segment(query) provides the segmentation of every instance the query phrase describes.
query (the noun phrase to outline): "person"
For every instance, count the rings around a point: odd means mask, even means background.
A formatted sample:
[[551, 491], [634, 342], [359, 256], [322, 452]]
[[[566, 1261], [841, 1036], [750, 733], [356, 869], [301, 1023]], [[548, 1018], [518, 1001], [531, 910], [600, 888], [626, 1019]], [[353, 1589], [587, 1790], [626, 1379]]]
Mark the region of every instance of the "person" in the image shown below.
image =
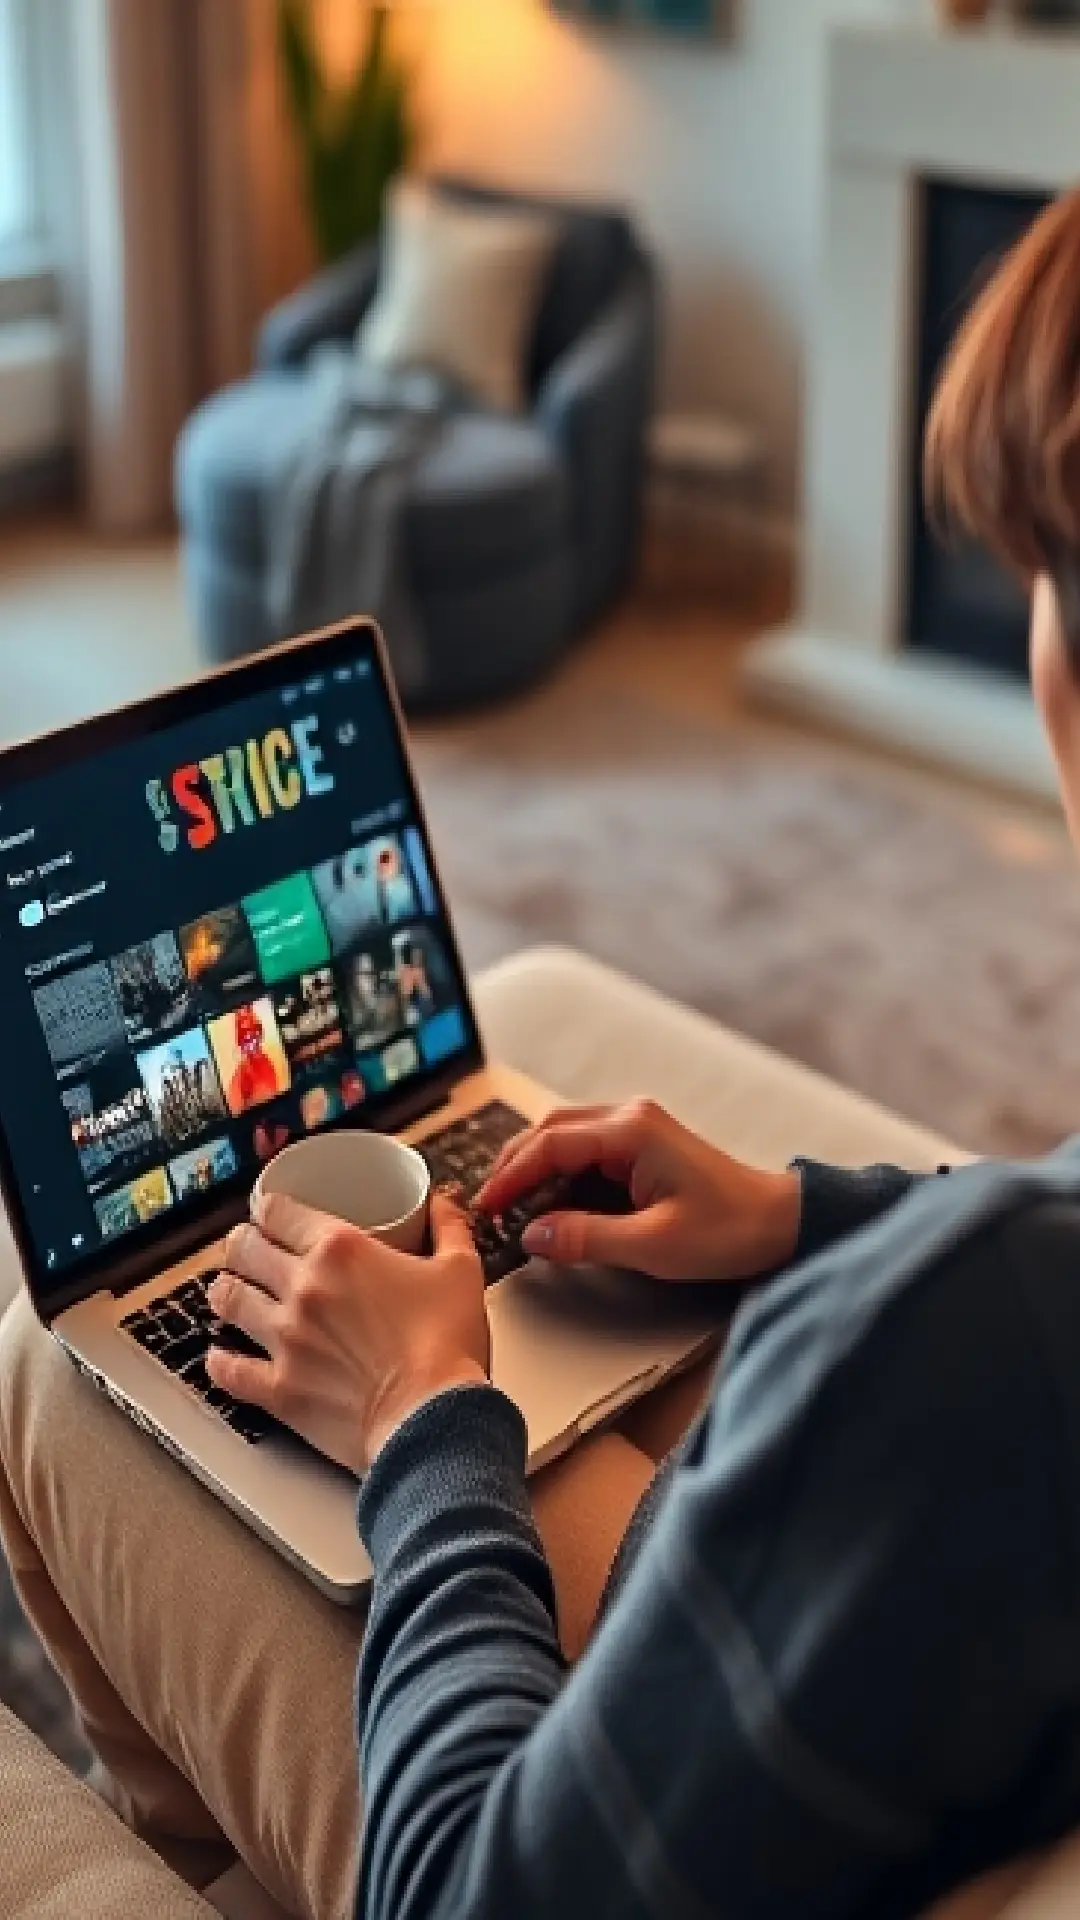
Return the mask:
[[[626, 1917], [911, 1915], [972, 1876], [1052, 1842], [1080, 1820], [1080, 1142], [1030, 1165], [977, 1165], [922, 1178], [884, 1167], [849, 1174], [802, 1161], [783, 1173], [740, 1165], [647, 1102], [561, 1112], [507, 1148], [480, 1201], [498, 1211], [552, 1175], [596, 1164], [628, 1185], [633, 1211], [616, 1219], [556, 1211], [529, 1228], [529, 1247], [557, 1261], [625, 1261], [668, 1285], [764, 1278], [736, 1315], [715, 1383], [699, 1376], [652, 1409], [635, 1448], [611, 1434], [603, 1499], [589, 1493], [597, 1455], [578, 1448], [528, 1496], [521, 1416], [491, 1384], [483, 1283], [465, 1220], [445, 1196], [435, 1202], [433, 1257], [407, 1258], [274, 1194], [231, 1237], [214, 1305], [267, 1350], [268, 1361], [220, 1352], [209, 1363], [219, 1385], [274, 1412], [362, 1479], [358, 1521], [375, 1569], [369, 1618], [319, 1617], [318, 1660], [309, 1658], [286, 1568], [251, 1582], [241, 1532], [221, 1509], [170, 1482], [170, 1527], [160, 1528], [160, 1468], [134, 1432], [112, 1435], [104, 1464], [87, 1447], [88, 1400], [22, 1306], [0, 1332], [0, 1525], [21, 1594], [75, 1695], [113, 1798], [193, 1875], [230, 1839], [296, 1912], [387, 1920]], [[948, 364], [927, 437], [930, 494], [1020, 569], [1033, 589], [1032, 675], [1074, 837], [1080, 824], [1080, 195], [1047, 213], [983, 294]], [[353, 1656], [361, 1642], [358, 1705], [364, 1836], [356, 1886], [351, 1859], [362, 1799], [345, 1748]], [[201, 1629], [182, 1638], [162, 1598], [174, 1577]], [[77, 1496], [64, 1474], [83, 1462]]]
[[229, 1076], [226, 1092], [230, 1112], [238, 1116], [274, 1098], [284, 1090], [287, 1080], [266, 1049], [266, 1033], [256, 1005], [247, 1005], [238, 1009], [233, 1017], [232, 1048], [236, 1063]]
[[415, 914], [416, 903], [411, 882], [405, 870], [399, 842], [394, 838], [389, 838], [377, 845], [375, 858], [376, 892], [380, 920], [385, 926]]
[[366, 1049], [382, 1044], [400, 1027], [404, 1018], [399, 985], [390, 967], [383, 967], [372, 952], [362, 951], [353, 958], [351, 965], [350, 994], [352, 1023], [357, 1042]]
[[396, 967], [397, 986], [405, 1020], [410, 1027], [421, 1024], [434, 1013], [436, 1006], [435, 996], [428, 971], [428, 962], [424, 942], [419, 931], [415, 930], [407, 934], [394, 936], [393, 949]]

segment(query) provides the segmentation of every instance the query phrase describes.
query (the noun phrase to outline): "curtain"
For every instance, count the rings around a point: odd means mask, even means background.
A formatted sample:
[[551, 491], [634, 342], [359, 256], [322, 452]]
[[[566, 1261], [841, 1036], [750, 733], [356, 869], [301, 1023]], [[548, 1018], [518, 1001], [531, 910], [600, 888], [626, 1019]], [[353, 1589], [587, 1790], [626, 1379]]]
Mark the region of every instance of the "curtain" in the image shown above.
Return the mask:
[[75, 345], [86, 503], [91, 520], [103, 532], [132, 535], [168, 523], [172, 506], [171, 463], [176, 433], [199, 398], [246, 369], [258, 304], [245, 101], [247, 74], [244, 0], [34, 0], [42, 9], [46, 214], [58, 249], [61, 285]]

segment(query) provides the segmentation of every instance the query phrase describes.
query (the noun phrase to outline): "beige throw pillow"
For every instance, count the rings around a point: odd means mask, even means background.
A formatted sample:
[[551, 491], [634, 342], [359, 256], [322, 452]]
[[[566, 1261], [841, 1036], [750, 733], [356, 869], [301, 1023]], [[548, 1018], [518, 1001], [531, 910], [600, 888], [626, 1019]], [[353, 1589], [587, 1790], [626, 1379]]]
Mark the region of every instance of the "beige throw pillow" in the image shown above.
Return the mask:
[[357, 348], [363, 360], [386, 369], [435, 369], [455, 379], [479, 399], [500, 410], [520, 411], [525, 403], [526, 360], [549, 262], [558, 236], [557, 223], [537, 214], [465, 205], [411, 180], [397, 183], [388, 202], [388, 229], [383, 270], [374, 303], [358, 329]]

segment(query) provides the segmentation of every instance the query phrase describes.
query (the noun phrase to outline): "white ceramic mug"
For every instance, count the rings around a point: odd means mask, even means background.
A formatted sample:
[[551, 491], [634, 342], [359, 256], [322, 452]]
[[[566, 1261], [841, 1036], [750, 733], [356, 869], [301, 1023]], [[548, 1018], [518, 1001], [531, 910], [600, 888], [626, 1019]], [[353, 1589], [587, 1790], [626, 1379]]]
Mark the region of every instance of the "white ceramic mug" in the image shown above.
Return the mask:
[[363, 1132], [342, 1132], [289, 1145], [261, 1172], [253, 1193], [283, 1193], [315, 1209], [350, 1222], [384, 1244], [402, 1252], [418, 1254], [425, 1250], [432, 1182], [426, 1162], [416, 1150], [387, 1135]]

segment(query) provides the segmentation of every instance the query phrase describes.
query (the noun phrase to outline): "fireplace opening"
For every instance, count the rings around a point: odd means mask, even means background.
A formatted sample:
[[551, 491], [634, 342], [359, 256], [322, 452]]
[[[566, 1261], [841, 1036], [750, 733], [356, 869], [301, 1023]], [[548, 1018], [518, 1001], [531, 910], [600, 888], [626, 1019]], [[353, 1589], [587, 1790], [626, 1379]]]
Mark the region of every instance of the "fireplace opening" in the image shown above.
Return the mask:
[[987, 190], [946, 181], [925, 181], [921, 191], [921, 268], [916, 319], [917, 386], [917, 436], [912, 457], [913, 493], [904, 639], [911, 648], [972, 662], [1019, 680], [1028, 679], [1028, 604], [1020, 585], [983, 547], [971, 541], [944, 548], [927, 524], [921, 485], [921, 452], [923, 432], [937, 378], [953, 337], [993, 269], [1049, 203], [1048, 195], [1008, 190]]

